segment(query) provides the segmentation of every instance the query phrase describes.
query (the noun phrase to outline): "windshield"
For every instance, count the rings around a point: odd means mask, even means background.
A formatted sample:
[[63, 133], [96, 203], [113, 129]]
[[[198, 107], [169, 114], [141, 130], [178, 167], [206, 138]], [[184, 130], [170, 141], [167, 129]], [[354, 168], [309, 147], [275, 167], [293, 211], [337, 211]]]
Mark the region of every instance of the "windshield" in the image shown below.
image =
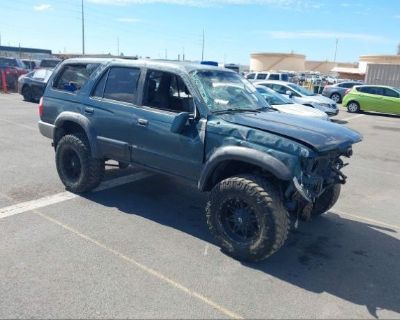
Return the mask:
[[257, 91], [263, 96], [270, 105], [276, 105], [293, 104], [293, 102], [289, 99], [270, 89], [263, 87], [257, 87]]
[[199, 90], [201, 95], [208, 107], [212, 112], [229, 111], [255, 111], [264, 108], [270, 107], [265, 100], [257, 91], [251, 83], [236, 73], [217, 70], [199, 70], [191, 72], [191, 76]]
[[58, 64], [61, 61], [59, 60], [42, 60], [41, 64], [40, 65], [41, 67], [48, 68], [55, 68]]
[[305, 96], [314, 96], [315, 94], [308, 90], [302, 87], [295, 84], [289, 83], [291, 84], [288, 84], [289, 87], [295, 90], [301, 94]]

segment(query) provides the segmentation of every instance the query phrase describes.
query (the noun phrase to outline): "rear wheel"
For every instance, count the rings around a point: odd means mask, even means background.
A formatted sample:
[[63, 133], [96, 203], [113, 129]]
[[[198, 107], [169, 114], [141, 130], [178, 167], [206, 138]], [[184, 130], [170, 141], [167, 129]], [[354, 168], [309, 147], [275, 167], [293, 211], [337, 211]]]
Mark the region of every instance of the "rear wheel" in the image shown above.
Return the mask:
[[104, 175], [104, 161], [100, 159], [96, 159], [91, 156], [89, 144], [85, 135], [83, 134], [76, 134], [74, 135], [66, 135], [60, 139], [57, 145], [56, 152], [56, 162], [57, 170], [61, 180], [68, 190], [77, 193], [81, 193], [89, 191], [99, 185]]
[[360, 111], [360, 107], [358, 103], [354, 101], [352, 101], [348, 103], [347, 108], [348, 112], [353, 113], [358, 113]]
[[223, 251], [240, 260], [251, 261], [257, 261], [265, 259], [277, 251], [284, 243], [287, 237], [289, 228], [289, 220], [288, 213], [283, 205], [278, 191], [276, 187], [264, 179], [253, 175], [245, 175], [226, 179], [217, 184], [212, 190], [207, 207], [207, 222], [210, 230]]
[[341, 102], [341, 98], [340, 94], [336, 93], [333, 93], [330, 98], [336, 103], [340, 103]]

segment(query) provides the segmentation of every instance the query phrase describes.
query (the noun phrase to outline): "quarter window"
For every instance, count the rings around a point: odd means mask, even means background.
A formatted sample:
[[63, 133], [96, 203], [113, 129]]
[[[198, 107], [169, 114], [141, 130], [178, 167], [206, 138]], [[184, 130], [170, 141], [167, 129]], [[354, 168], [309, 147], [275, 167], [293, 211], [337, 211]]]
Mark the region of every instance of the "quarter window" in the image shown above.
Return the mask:
[[68, 65], [64, 66], [59, 75], [54, 82], [53, 87], [57, 89], [72, 92], [76, 92], [80, 90], [87, 82], [90, 76], [98, 66], [100, 64], [94, 64], [91, 63], [87, 64], [76, 64]]
[[399, 98], [399, 93], [397, 93], [397, 92], [393, 90], [388, 88], [384, 88], [384, 95], [388, 97], [389, 97]]

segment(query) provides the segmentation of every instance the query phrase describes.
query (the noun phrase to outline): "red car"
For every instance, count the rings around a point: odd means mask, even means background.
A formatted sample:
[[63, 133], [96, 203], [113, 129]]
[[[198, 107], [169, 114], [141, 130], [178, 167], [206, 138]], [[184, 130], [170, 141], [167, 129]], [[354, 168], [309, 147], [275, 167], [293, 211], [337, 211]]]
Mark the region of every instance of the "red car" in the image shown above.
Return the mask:
[[[20, 59], [14, 58], [4, 57], [0, 57], [0, 71], [4, 71], [5, 73], [6, 78], [7, 88], [12, 89], [16, 89], [17, 87], [18, 80], [19, 76], [20, 76], [27, 73], [27, 71], [24, 66], [24, 65]], [[0, 81], [1, 83], [2, 79], [0, 76]]]

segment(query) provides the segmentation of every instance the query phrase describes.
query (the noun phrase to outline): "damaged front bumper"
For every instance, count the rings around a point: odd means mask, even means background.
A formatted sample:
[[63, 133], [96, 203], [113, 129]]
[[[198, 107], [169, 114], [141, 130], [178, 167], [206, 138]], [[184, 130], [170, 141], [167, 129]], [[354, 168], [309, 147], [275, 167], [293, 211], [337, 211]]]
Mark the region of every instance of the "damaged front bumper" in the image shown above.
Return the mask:
[[324, 193], [326, 189], [335, 184], [346, 184], [347, 176], [341, 171], [346, 165], [341, 158], [342, 156], [349, 157], [352, 155], [352, 151], [350, 147], [345, 153], [337, 154], [332, 154], [322, 157], [311, 159], [303, 159], [302, 170], [299, 175], [293, 178], [293, 186], [297, 193], [305, 200], [309, 203], [313, 203]]

